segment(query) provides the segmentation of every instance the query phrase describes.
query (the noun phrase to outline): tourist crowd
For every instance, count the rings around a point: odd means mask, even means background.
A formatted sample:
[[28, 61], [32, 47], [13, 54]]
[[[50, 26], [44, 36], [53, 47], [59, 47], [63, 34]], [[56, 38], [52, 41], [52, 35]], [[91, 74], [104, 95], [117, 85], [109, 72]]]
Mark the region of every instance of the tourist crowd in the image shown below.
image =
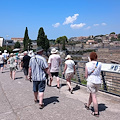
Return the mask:
[[[44, 106], [43, 100], [44, 98], [44, 93], [46, 85], [46, 78], [47, 80], [47, 84], [50, 88], [52, 85], [53, 77], [57, 78], [56, 79], [56, 84], [57, 89], [60, 89], [60, 84], [59, 71], [61, 62], [61, 58], [59, 54], [59, 51], [54, 48], [51, 51], [51, 55], [48, 57], [44, 55], [43, 54], [43, 50], [41, 47], [37, 47], [35, 54], [33, 51], [28, 51], [30, 52], [25, 51], [22, 53], [17, 53], [19, 52], [7, 54], [7, 50], [4, 50], [3, 54], [0, 50], [0, 67], [1, 73], [4, 73], [4, 69], [6, 69], [6, 64], [9, 64], [10, 72], [10, 78], [14, 80], [15, 80], [15, 75], [17, 70], [19, 69], [24, 72], [25, 78], [25, 80], [30, 80], [28, 81], [33, 82], [34, 102], [37, 103], [39, 103], [39, 107], [41, 110]], [[86, 63], [85, 71], [85, 75], [87, 82], [87, 90], [90, 94], [89, 95], [89, 99], [87, 103], [84, 103], [86, 109], [89, 110], [90, 110], [90, 106], [93, 101], [94, 112], [90, 113], [94, 116], [98, 117], [99, 115], [97, 99], [96, 93], [99, 89], [101, 84], [100, 71], [101, 73], [101, 63], [97, 61], [97, 55], [95, 52], [91, 52], [90, 54], [90, 58], [88, 63]], [[72, 95], [73, 93], [73, 89], [71, 85], [71, 80], [76, 72], [75, 63], [70, 55], [67, 55], [65, 58], [64, 68], [62, 74], [63, 75], [65, 75], [66, 82], [68, 86], [68, 89]]]

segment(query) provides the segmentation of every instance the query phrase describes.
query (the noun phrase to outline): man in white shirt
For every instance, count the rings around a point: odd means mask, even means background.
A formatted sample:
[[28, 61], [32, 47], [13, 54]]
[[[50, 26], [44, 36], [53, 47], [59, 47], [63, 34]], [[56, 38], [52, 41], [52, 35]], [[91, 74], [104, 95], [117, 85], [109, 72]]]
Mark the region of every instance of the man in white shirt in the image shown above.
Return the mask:
[[[55, 76], [57, 80], [57, 87], [59, 90], [60, 87], [60, 83], [59, 78], [58, 74], [59, 76], [59, 68], [61, 61], [60, 55], [56, 53], [58, 53], [58, 49], [57, 51], [54, 47], [51, 51], [51, 55], [49, 57], [48, 61], [49, 67], [52, 77]], [[49, 86], [51, 86], [52, 82], [52, 80], [51, 78]]]

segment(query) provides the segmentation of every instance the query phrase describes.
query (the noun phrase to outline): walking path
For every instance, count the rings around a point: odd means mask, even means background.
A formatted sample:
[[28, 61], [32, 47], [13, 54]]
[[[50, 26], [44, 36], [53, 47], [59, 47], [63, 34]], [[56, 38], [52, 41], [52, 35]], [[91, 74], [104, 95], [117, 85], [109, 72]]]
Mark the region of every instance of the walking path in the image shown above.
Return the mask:
[[95, 119], [102, 120], [119, 120], [120, 118], [120, 97], [118, 97], [101, 92], [98, 93], [98, 99], [100, 115], [99, 118], [97, 118], [91, 115], [91, 111], [84, 108], [84, 103], [87, 102], [88, 98], [88, 94], [86, 91], [86, 87], [80, 86], [80, 88], [75, 86], [77, 85], [73, 83], [72, 86], [76, 88], [74, 92], [74, 94], [70, 94], [66, 85], [66, 84], [65, 80], [61, 80], [62, 87], [59, 91], [56, 87], [56, 81], [54, 80], [52, 87], [50, 87], [46, 86], [45, 94], [44, 99], [45, 106], [43, 110], [39, 109], [39, 105], [34, 103], [34, 98], [32, 90], [32, 83], [26, 80], [25, 80], [23, 72], [22, 72], [18, 70], [16, 74], [16, 79], [13, 81], [9, 76], [9, 69], [6, 69], [4, 73], [0, 73], [0, 120], [97, 120]]

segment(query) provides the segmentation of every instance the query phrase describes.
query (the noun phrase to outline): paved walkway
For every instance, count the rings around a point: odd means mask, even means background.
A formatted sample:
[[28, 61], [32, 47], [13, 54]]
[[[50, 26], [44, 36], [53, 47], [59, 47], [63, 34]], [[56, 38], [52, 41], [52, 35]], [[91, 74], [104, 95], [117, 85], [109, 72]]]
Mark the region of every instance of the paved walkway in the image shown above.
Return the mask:
[[[44, 99], [45, 106], [43, 110], [39, 109], [39, 105], [34, 103], [33, 98], [34, 100], [32, 89], [32, 83], [24, 79], [24, 77], [23, 72], [22, 72], [18, 70], [16, 74], [16, 79], [13, 81], [9, 76], [9, 69], [6, 69], [4, 73], [0, 73], [0, 120], [97, 120], [95, 119], [104, 120], [119, 120], [120, 118], [120, 97], [118, 97], [106, 94], [102, 92], [98, 92], [98, 98], [100, 114], [99, 118], [97, 118], [91, 115], [91, 111], [84, 108], [84, 103], [87, 102], [88, 98], [88, 94], [86, 91], [86, 87], [80, 86], [80, 89], [75, 89], [74, 94], [71, 94], [68, 92], [66, 84], [64, 80], [61, 80], [62, 86], [63, 87], [59, 90], [55, 87], [56, 83], [56, 81], [53, 82], [53, 86], [52, 87], [48, 87], [47, 85], [46, 89]], [[76, 84], [72, 84], [73, 87], [76, 87]]]

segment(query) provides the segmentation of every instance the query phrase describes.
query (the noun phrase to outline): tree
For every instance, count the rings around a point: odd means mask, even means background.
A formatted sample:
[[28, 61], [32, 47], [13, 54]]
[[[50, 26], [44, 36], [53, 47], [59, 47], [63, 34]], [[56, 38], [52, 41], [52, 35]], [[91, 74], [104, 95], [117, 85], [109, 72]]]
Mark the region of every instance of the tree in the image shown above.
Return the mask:
[[55, 43], [58, 43], [58, 51], [59, 49], [59, 45], [61, 42], [61, 37], [60, 37], [56, 39]]
[[47, 35], [45, 35], [45, 49], [44, 49], [46, 52], [46, 54], [50, 46], [49, 41], [47, 37]]
[[33, 46], [32, 47], [32, 42], [30, 38], [28, 41], [28, 50], [30, 51], [31, 50]]
[[111, 32], [110, 34], [115, 34], [115, 32]]
[[63, 42], [62, 40], [63, 45], [62, 46], [62, 50], [66, 50], [65, 46], [65, 42], [69, 42], [67, 41], [67, 37], [66, 36], [62, 36]]
[[55, 42], [58, 43], [58, 50], [59, 48], [59, 44], [62, 44], [62, 50], [63, 50], [67, 49], [65, 47], [65, 42], [69, 42], [67, 41], [67, 37], [66, 36], [62, 36], [62, 37], [57, 38]]
[[37, 42], [37, 46], [41, 46], [47, 53], [48, 48], [49, 50], [50, 45], [49, 44], [49, 40], [47, 39], [47, 35], [45, 35], [44, 29], [41, 27], [38, 32]]
[[26, 26], [24, 37], [23, 42], [24, 50], [28, 50], [28, 43], [29, 41], [28, 30]]
[[20, 43], [17, 41], [15, 44], [14, 48], [20, 48]]

